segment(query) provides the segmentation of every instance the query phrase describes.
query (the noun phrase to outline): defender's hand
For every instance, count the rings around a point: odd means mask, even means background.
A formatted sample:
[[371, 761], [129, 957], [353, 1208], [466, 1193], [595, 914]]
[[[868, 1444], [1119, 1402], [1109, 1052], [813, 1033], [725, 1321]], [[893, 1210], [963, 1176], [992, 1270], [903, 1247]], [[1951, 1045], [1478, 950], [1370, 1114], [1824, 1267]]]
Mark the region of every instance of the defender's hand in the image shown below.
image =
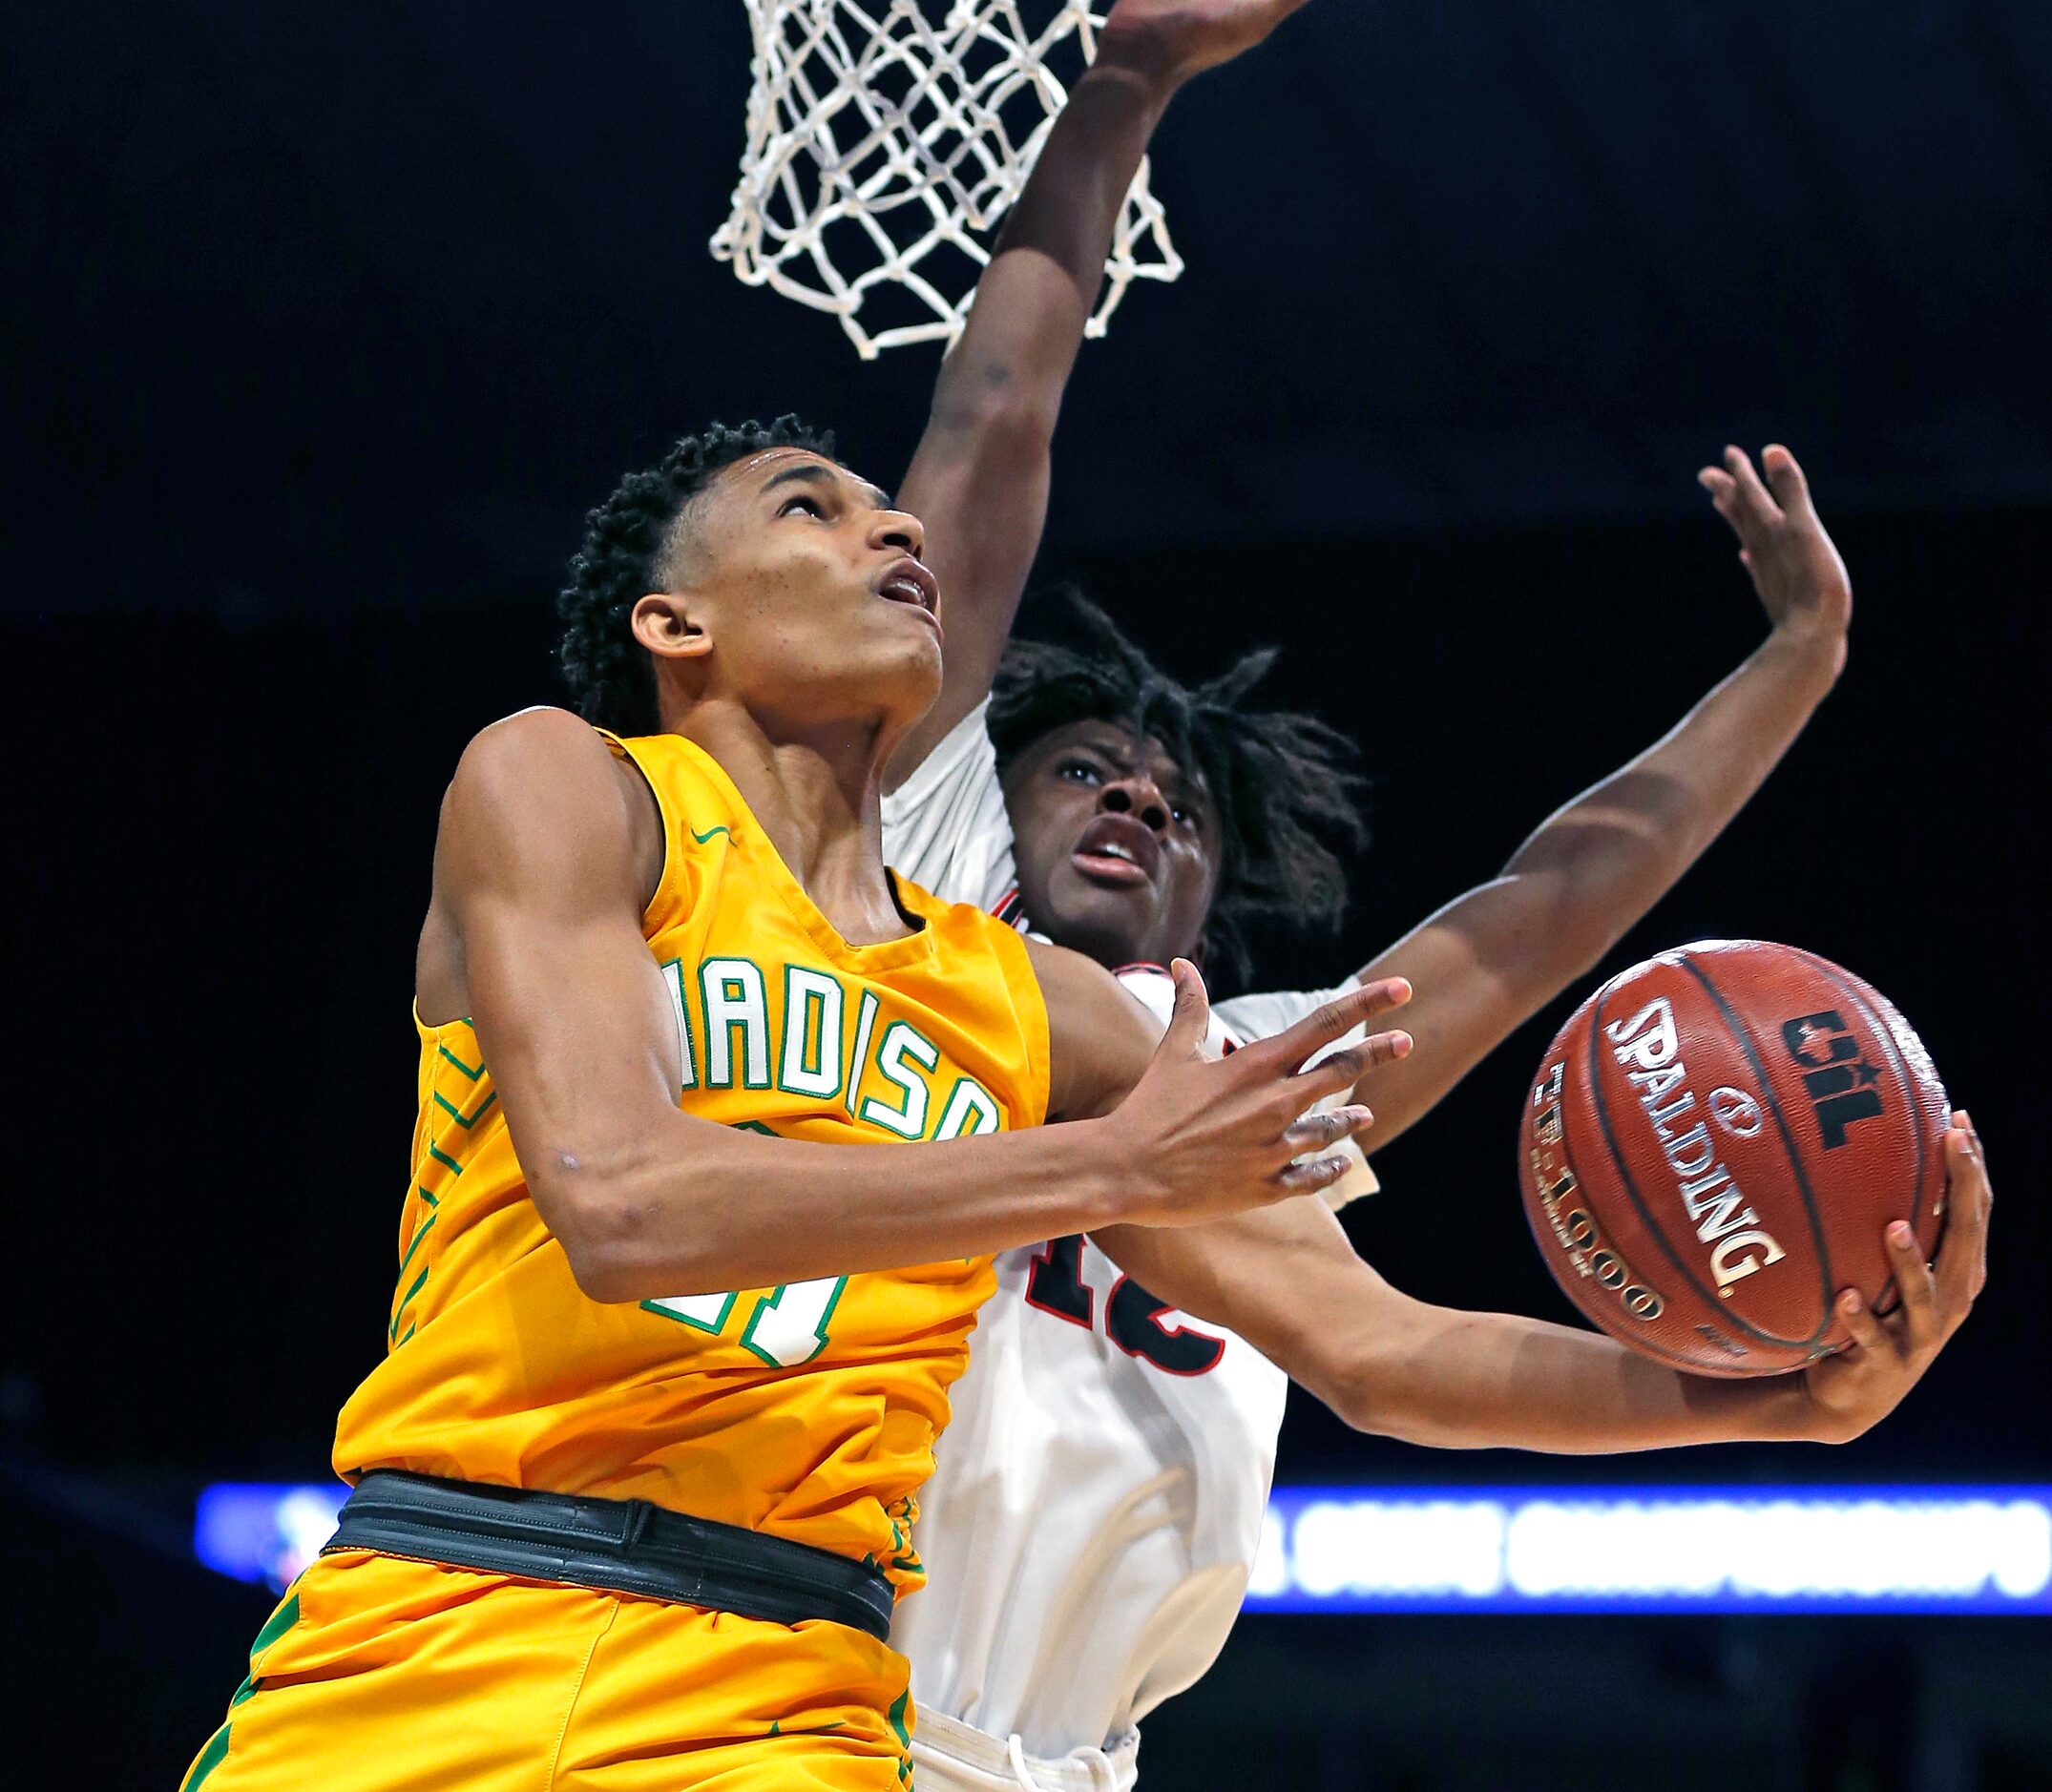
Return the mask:
[[1832, 650], [1841, 662], [1853, 602], [1846, 566], [1813, 510], [1803, 471], [1786, 447], [1770, 444], [1761, 454], [1765, 484], [1745, 452], [1735, 446], [1727, 448], [1722, 468], [1705, 467], [1697, 477], [1741, 542], [1740, 557], [1777, 633]]
[[1169, 1027], [1144, 1073], [1121, 1104], [1101, 1123], [1121, 1165], [1129, 1166], [1141, 1193], [1122, 1219], [1141, 1224], [1195, 1223], [1327, 1187], [1346, 1173], [1349, 1158], [1327, 1155], [1293, 1163], [1366, 1128], [1373, 1118], [1367, 1107], [1351, 1104], [1315, 1115], [1308, 1112], [1318, 1100], [1350, 1089], [1371, 1068], [1403, 1057], [1413, 1043], [1405, 1031], [1382, 1031], [1305, 1070], [1308, 1060], [1353, 1029], [1410, 999], [1411, 988], [1401, 977], [1380, 980], [1336, 999], [1282, 1034], [1240, 1049], [1224, 1059], [1210, 1059], [1202, 1052], [1210, 1011], [1203, 979], [1189, 961], [1178, 959], [1171, 969], [1178, 990]]
[[1841, 1442], [1857, 1436], [1894, 1409], [1961, 1324], [1986, 1281], [1986, 1242], [1992, 1197], [1981, 1144], [1966, 1112], [1956, 1112], [1946, 1138], [1949, 1216], [1935, 1267], [1924, 1263], [1909, 1225], [1893, 1221], [1884, 1236], [1901, 1302], [1886, 1319], [1875, 1316], [1853, 1289], [1842, 1292], [1837, 1309], [1853, 1340], [1849, 1348], [1804, 1370], [1806, 1390], [1817, 1421], [1812, 1434], [1821, 1441]]
[[1225, 63], [1266, 39], [1280, 22], [1306, 4], [1306, 0], [1117, 0], [1098, 36], [1098, 63], [1128, 68], [1170, 89], [1209, 68]]

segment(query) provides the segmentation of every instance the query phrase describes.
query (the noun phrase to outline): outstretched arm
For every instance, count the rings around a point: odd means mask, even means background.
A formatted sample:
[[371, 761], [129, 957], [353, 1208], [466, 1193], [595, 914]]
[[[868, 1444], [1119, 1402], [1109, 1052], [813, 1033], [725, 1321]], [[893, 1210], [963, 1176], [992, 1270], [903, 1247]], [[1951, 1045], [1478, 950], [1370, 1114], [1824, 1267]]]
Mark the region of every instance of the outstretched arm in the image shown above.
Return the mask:
[[[1853, 1344], [1799, 1373], [1740, 1382], [1690, 1376], [1651, 1362], [1606, 1336], [1520, 1317], [1438, 1308], [1403, 1297], [1355, 1254], [1324, 1203], [1298, 1200], [1210, 1226], [1171, 1233], [1120, 1228], [1093, 1235], [1109, 1255], [1157, 1297], [1246, 1338], [1354, 1427], [1438, 1448], [1512, 1448], [1571, 1454], [1746, 1440], [1846, 1442], [1876, 1423], [1902, 1399], [1962, 1322], [1984, 1282], [1990, 1192], [1979, 1140], [1962, 1113], [1947, 1136], [1950, 1220], [1935, 1267], [1925, 1265], [1907, 1225], [1888, 1227], [1884, 1246], [1903, 1300], [1895, 1313], [1877, 1318], [1848, 1289], [1838, 1303]], [[1376, 1090], [1391, 1071], [1374, 1072]]]
[[1099, 32], [1096, 60], [1074, 86], [980, 280], [963, 335], [941, 365], [927, 428], [904, 480], [899, 502], [924, 523], [947, 641], [941, 695], [893, 760], [892, 783], [902, 781], [988, 693], [1038, 546], [1048, 504], [1052, 442], [1063, 392], [1099, 287], [1120, 212], [1151, 134], [1182, 82], [1260, 41], [1306, 0], [1119, 0]]
[[1357, 1108], [1298, 1119], [1310, 1103], [1353, 1082], [1370, 1059], [1357, 1051], [1300, 1075], [1303, 1060], [1388, 1004], [1375, 990], [1358, 990], [1290, 1032], [1218, 1063], [1200, 1054], [1208, 1011], [1195, 969], [1183, 965], [1176, 1017], [1166, 1037], [1102, 969], [1053, 948], [1036, 955], [1049, 1008], [1052, 1113], [1079, 1122], [948, 1141], [861, 1147], [761, 1136], [681, 1112], [679, 1039], [667, 994], [639, 923], [662, 854], [647, 792], [586, 724], [563, 711], [534, 710], [489, 728], [467, 750], [445, 802], [420, 984], [425, 1015], [471, 1015], [531, 1196], [587, 1295], [606, 1302], [750, 1287], [991, 1252], [1119, 1219], [1182, 1224], [1326, 1186], [1337, 1172], [1326, 1159], [1295, 1168], [1291, 1159], [1351, 1132], [1367, 1115]]
[[1518, 850], [1498, 876], [1438, 911], [1359, 971], [1364, 982], [1402, 974], [1417, 990], [1406, 1019], [1418, 1043], [1409, 1057], [1375, 1079], [1375, 1126], [1361, 1141], [1371, 1153], [1417, 1119], [1510, 1031], [1593, 967], [1679, 878], [1757, 790], [1833, 684], [1844, 663], [1853, 595], [1844, 566], [1811, 506], [1802, 472], [1786, 448], [1765, 450], [1765, 485], [1738, 448], [1700, 478], [1742, 542], [1741, 554], [1773, 627], [1767, 640], [1662, 740], [1555, 814]]

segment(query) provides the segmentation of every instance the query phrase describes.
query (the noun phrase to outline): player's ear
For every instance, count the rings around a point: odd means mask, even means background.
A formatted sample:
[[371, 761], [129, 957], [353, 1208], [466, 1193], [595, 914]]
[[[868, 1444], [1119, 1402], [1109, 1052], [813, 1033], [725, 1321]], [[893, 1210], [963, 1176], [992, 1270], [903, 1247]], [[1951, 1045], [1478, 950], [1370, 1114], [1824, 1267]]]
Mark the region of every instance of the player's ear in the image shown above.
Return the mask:
[[711, 651], [712, 642], [697, 606], [689, 595], [673, 592], [646, 594], [639, 599], [631, 615], [631, 627], [638, 641], [660, 659], [685, 659], [701, 657]]

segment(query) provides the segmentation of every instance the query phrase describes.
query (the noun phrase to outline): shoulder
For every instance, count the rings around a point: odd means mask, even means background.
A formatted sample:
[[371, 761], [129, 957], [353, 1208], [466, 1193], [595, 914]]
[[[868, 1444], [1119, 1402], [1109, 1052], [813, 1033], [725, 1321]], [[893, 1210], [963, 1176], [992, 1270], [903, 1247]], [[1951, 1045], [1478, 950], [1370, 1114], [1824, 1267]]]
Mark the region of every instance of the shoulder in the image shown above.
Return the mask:
[[442, 807], [439, 846], [456, 868], [583, 860], [596, 871], [618, 868], [639, 878], [644, 864], [661, 867], [662, 827], [648, 786], [634, 765], [617, 756], [606, 737], [570, 710], [539, 705], [495, 721], [471, 740], [459, 761]]
[[539, 704], [531, 710], [518, 710], [471, 736], [449, 787], [458, 800], [518, 803], [522, 798], [547, 802], [563, 792], [586, 794], [619, 781], [623, 770], [599, 731], [569, 710]]
[[1082, 954], [1029, 936], [1023, 941], [1045, 1000], [1049, 1023], [1051, 1077], [1050, 1116], [1074, 1119], [1107, 1112], [1120, 1101], [1145, 1069], [1162, 1035], [1163, 1027], [1107, 969]]

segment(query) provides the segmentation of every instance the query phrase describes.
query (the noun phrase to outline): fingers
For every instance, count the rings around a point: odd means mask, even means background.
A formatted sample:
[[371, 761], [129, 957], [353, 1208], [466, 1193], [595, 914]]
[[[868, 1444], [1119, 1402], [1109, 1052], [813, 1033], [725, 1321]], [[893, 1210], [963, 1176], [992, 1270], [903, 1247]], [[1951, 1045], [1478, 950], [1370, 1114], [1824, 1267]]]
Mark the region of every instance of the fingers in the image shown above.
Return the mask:
[[1282, 1196], [1289, 1197], [1319, 1192], [1340, 1180], [1351, 1166], [1351, 1160], [1345, 1156], [1334, 1154], [1288, 1166], [1272, 1180]]
[[1208, 995], [1202, 976], [1192, 962], [1179, 957], [1172, 962], [1171, 976], [1176, 989], [1169, 1024], [1156, 1054], [1172, 1062], [1199, 1056], [1209, 1026]]
[[1361, 986], [1362, 992], [1371, 1004], [1360, 1018], [1364, 1021], [1408, 1003], [1413, 994], [1413, 987], [1405, 977], [1394, 976]]
[[1279, 1064], [1292, 1072], [1335, 1041], [1376, 1015], [1410, 1001], [1412, 990], [1407, 980], [1397, 976], [1360, 986], [1332, 1000], [1274, 1038], [1235, 1054], [1235, 1060], [1259, 1074], [1273, 1074]]
[[[1709, 494], [1714, 508], [1739, 536], [1743, 545], [1748, 538], [1748, 531], [1753, 526], [1744, 511], [1738, 487], [1730, 474], [1718, 468], [1707, 467], [1699, 471], [1698, 481]], [[1742, 545], [1739, 557], [1750, 574], [1753, 569], [1750, 548]]]
[[[1783, 509], [1753, 469], [1751, 461], [1741, 448], [1731, 445], [1726, 448], [1722, 467], [1706, 467], [1699, 471], [1698, 480], [1712, 499], [1713, 505], [1750, 549], [1759, 535], [1786, 520]], [[1784, 448], [1777, 452], [1796, 480], [1795, 490], [1807, 505], [1807, 489], [1802, 484], [1801, 472]], [[1769, 456], [1778, 451], [1770, 448]]]
[[1763, 450], [1761, 464], [1767, 485], [1775, 502], [1785, 513], [1795, 515], [1808, 512], [1811, 508], [1807, 479], [1791, 452], [1781, 444], [1770, 444]]
[[1885, 1231], [1885, 1246], [1892, 1267], [1895, 1282], [1901, 1296], [1903, 1321], [1908, 1344], [1916, 1350], [1934, 1348], [1942, 1341], [1946, 1327], [1939, 1310], [1937, 1284], [1930, 1267], [1925, 1261], [1912, 1228], [1905, 1221], [1893, 1221]]
[[1936, 1268], [1940, 1297], [1947, 1307], [1961, 1316], [1985, 1285], [1987, 1233], [1993, 1198], [1979, 1139], [1964, 1111], [1955, 1112], [1953, 1127], [1946, 1136], [1949, 1216]]
[[1334, 1051], [1300, 1071], [1283, 1073], [1288, 1083], [1287, 1098], [1299, 1109], [1352, 1088], [1371, 1070], [1393, 1063], [1408, 1055], [1415, 1043], [1408, 1031], [1396, 1030], [1374, 1034], [1351, 1047]]
[[1847, 1289], [1840, 1296], [1837, 1304], [1839, 1317], [1852, 1340], [1854, 1351], [1882, 1351], [1890, 1348], [1892, 1342], [1887, 1331], [1855, 1290]]
[[1396, 1061], [1409, 1053], [1413, 1042], [1409, 1032], [1393, 1031], [1375, 1034], [1351, 1047], [1335, 1050], [1300, 1071], [1265, 1069], [1263, 1075], [1277, 1077], [1273, 1090], [1291, 1116], [1330, 1096], [1348, 1093], [1373, 1068]]
[[1785, 520], [1781, 509], [1757, 473], [1750, 459], [1742, 448], [1729, 445], [1725, 453], [1725, 467], [1733, 481], [1736, 504], [1750, 522], [1761, 527], [1770, 527]]
[[1373, 1113], [1363, 1104], [1350, 1104], [1330, 1110], [1308, 1112], [1283, 1133], [1282, 1145], [1293, 1158], [1307, 1152], [1322, 1150], [1360, 1132], [1372, 1123]]
[[1357, 1060], [1360, 1070], [1374, 1068], [1397, 1061], [1408, 1055], [1414, 1046], [1413, 1036], [1404, 1030], [1392, 1030], [1371, 1035], [1351, 1050], [1351, 1055]]

